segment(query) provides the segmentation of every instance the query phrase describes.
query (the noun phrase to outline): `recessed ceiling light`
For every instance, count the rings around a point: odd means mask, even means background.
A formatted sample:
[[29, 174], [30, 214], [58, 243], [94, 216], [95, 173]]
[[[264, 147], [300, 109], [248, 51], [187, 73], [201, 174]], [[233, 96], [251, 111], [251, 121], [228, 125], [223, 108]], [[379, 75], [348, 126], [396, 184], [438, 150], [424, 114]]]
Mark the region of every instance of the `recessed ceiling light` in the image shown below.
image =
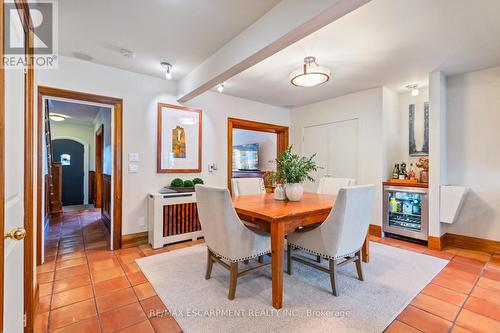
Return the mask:
[[412, 85], [407, 85], [406, 88], [410, 90], [411, 90], [411, 95], [414, 96], [418, 96], [419, 94], [418, 85], [416, 84], [410, 84]]
[[309, 56], [304, 59], [304, 64], [299, 68], [292, 72], [289, 76], [290, 81], [293, 85], [303, 87], [311, 87], [316, 86], [322, 84], [326, 82], [330, 79], [331, 71], [326, 67], [318, 65], [315, 57]]
[[165, 71], [165, 76], [168, 80], [172, 79], [172, 73], [173, 67], [170, 63], [166, 62], [161, 62], [161, 65], [162, 67]]
[[225, 82], [218, 84], [217, 89], [218, 92], [221, 93], [224, 91], [225, 83]]
[[60, 122], [61, 122], [70, 117], [65, 115], [54, 113], [50, 113], [49, 115], [49, 119], [53, 121]]

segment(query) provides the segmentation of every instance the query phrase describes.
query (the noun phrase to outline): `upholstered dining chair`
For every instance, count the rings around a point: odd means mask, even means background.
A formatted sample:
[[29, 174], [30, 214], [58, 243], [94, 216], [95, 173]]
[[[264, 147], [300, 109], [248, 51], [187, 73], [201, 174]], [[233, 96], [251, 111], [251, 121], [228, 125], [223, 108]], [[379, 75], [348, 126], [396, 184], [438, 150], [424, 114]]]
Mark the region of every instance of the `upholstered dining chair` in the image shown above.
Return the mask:
[[244, 195], [265, 194], [266, 192], [263, 178], [232, 178], [231, 182], [232, 186], [232, 193], [234, 197]]
[[354, 186], [356, 183], [356, 179], [348, 178], [325, 177], [320, 177], [317, 193], [326, 194], [337, 195], [340, 188]]
[[[330, 215], [321, 225], [311, 230], [303, 232], [295, 232], [288, 235], [287, 242], [287, 273], [292, 275], [292, 261], [294, 260], [325, 272], [329, 273], [331, 282], [333, 295], [338, 296], [337, 285], [337, 268], [351, 262], [355, 262], [359, 279], [363, 281], [361, 258], [361, 249], [366, 236], [373, 212], [375, 201], [375, 185], [364, 185], [340, 189]], [[329, 260], [329, 268], [318, 265], [304, 257], [297, 257], [292, 254], [293, 250], [297, 248]]]
[[[230, 282], [228, 298], [233, 301], [235, 295], [237, 282], [237, 278], [251, 272], [270, 264], [263, 264], [263, 255], [271, 253], [270, 235], [260, 234], [251, 230], [244, 225], [239, 218], [233, 206], [228, 190], [224, 188], [211, 187], [202, 185], [195, 185], [198, 214], [208, 251], [206, 272], [205, 279], [210, 279], [212, 268], [214, 262], [218, 263], [223, 267], [230, 271]], [[238, 265], [240, 262], [247, 261], [254, 258], [258, 258], [260, 265], [238, 272]]]

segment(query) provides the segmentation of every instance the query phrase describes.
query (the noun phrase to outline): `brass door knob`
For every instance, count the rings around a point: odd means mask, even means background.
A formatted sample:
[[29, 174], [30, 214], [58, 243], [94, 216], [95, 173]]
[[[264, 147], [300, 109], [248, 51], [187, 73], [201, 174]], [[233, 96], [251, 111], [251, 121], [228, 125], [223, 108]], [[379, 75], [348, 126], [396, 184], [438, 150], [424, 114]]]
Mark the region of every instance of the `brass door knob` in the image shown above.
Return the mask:
[[4, 239], [10, 238], [10, 239], [19, 241], [24, 239], [26, 235], [26, 231], [24, 228], [20, 227], [13, 229], [4, 236]]

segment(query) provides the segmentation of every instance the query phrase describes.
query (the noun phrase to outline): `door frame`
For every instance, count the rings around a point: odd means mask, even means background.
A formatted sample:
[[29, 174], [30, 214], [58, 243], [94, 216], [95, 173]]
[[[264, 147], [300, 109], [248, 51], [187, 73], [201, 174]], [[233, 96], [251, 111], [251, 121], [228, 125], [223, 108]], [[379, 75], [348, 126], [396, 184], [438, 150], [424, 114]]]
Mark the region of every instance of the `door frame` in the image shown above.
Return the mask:
[[95, 133], [95, 199], [94, 206], [97, 208], [102, 208], [102, 189], [103, 167], [103, 159], [104, 137], [104, 124], [102, 124]]
[[[39, 232], [37, 234], [37, 240], [41, 247], [43, 227], [42, 192], [43, 154], [43, 99], [47, 97], [59, 98], [87, 102], [110, 105], [114, 108], [113, 113], [112, 125], [113, 131], [112, 149], [113, 153], [113, 175], [112, 180], [113, 198], [113, 204], [112, 221], [113, 225], [112, 246], [113, 250], [121, 248], [122, 236], [122, 188], [123, 190], [122, 170], [123, 140], [122, 142], [123, 128], [123, 100], [119, 98], [92, 94], [57, 88], [38, 85], [37, 90], [38, 104], [37, 121], [38, 126], [37, 149], [37, 224]], [[38, 257], [39, 262], [43, 261], [40, 253]]]
[[228, 118], [227, 133], [227, 185], [230, 192], [232, 191], [231, 187], [232, 171], [232, 163], [233, 129], [240, 129], [271, 133], [277, 134], [277, 156], [288, 148], [289, 140], [289, 126], [284, 126], [241, 119], [233, 118]]

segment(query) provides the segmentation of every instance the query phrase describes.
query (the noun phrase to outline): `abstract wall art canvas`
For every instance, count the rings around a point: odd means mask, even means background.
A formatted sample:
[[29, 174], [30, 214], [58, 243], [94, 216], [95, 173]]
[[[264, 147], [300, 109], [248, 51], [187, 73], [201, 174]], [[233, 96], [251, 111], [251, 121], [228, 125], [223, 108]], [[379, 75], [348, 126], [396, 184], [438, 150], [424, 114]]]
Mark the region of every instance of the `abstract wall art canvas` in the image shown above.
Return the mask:
[[429, 153], [429, 103], [425, 101], [423, 109], [419, 113], [415, 104], [409, 105], [409, 156], [427, 156]]
[[202, 111], [198, 109], [194, 109], [182, 106], [158, 103], [158, 136], [157, 159], [157, 173], [196, 173], [201, 172]]

